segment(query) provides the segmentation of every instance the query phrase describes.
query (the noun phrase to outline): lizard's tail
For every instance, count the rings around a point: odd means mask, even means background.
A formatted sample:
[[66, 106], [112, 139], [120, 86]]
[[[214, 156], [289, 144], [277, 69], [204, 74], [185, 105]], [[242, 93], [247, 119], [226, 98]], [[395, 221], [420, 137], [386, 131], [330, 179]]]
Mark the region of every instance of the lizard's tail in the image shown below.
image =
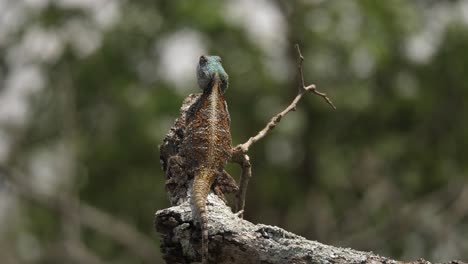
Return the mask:
[[213, 172], [206, 171], [202, 171], [197, 175], [195, 176], [193, 186], [193, 203], [196, 210], [198, 214], [200, 222], [202, 235], [202, 263], [205, 264], [207, 263], [208, 255], [208, 220], [206, 204], [207, 197], [210, 190], [213, 175], [209, 175]]

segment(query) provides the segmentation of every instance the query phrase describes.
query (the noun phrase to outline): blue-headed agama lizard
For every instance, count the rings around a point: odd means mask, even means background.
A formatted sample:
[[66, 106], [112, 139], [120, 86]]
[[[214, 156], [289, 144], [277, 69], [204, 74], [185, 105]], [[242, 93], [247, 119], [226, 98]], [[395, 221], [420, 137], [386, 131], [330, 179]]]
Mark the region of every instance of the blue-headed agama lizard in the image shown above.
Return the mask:
[[217, 56], [206, 56], [204, 55], [200, 57], [197, 69], [197, 76], [198, 84], [203, 92], [200, 98], [189, 110], [187, 114], [185, 128], [185, 134], [180, 148], [182, 157], [184, 157], [185, 169], [194, 176], [191, 199], [195, 210], [195, 214], [199, 220], [202, 232], [202, 262], [207, 264], [208, 252], [208, 219], [206, 202], [207, 197], [216, 178], [222, 176], [224, 166], [231, 157], [232, 148], [230, 130], [230, 119], [224, 94], [228, 86], [228, 76], [221, 63], [221, 58]]

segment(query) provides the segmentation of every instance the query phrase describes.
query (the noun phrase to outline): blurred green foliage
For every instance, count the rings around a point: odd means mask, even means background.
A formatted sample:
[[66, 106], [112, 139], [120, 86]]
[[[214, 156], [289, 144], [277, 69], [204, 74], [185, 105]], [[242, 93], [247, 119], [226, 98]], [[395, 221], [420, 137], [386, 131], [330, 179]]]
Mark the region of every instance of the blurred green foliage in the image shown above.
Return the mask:
[[[90, 204], [128, 223], [154, 240], [154, 250], [158, 251], [158, 237], [152, 223], [155, 210], [169, 206], [164, 189], [164, 177], [158, 161], [158, 145], [176, 117], [183, 98], [190, 93], [198, 91], [193, 77], [180, 76], [181, 80], [193, 80], [178, 87], [177, 82], [164, 75], [164, 43], [175, 34], [195, 32], [207, 53], [220, 55], [231, 80], [227, 96], [232, 122], [233, 144], [241, 143], [257, 132], [273, 114], [283, 109], [295, 95], [299, 84], [296, 75], [297, 55], [293, 45], [299, 42], [305, 57], [306, 83], [314, 83], [333, 100], [338, 109], [334, 112], [321, 98], [310, 95], [265, 139], [252, 147], [253, 176], [248, 191], [246, 219], [279, 226], [311, 239], [339, 246], [372, 251], [400, 259], [423, 258], [440, 261], [468, 256], [468, 201], [462, 199], [467, 189], [468, 117], [468, 31], [466, 14], [453, 13], [468, 6], [462, 1], [262, 1], [245, 7], [268, 7], [281, 17], [277, 34], [278, 42], [263, 40], [248, 26], [229, 17], [233, 2], [213, 1], [119, 1], [120, 12], [113, 26], [94, 32], [100, 44], [89, 53], [82, 53], [73, 41], [66, 42], [58, 58], [39, 64], [47, 82], [43, 90], [30, 99], [33, 109], [15, 166], [23, 164], [39, 149], [52, 149], [60, 142], [71, 142], [74, 164], [71, 188], [84, 203]], [[58, 33], [70, 22], [82, 23], [85, 30], [96, 28], [88, 11], [51, 2], [41, 9], [30, 9], [28, 20], [10, 42], [13, 46], [30, 27], [40, 27]], [[59, 214], [24, 201], [21, 205], [26, 219], [17, 224], [19, 232], [29, 232], [44, 246], [60, 239]], [[141, 263], [117, 242], [90, 230], [82, 230], [82, 237], [87, 247], [101, 258], [118, 263]], [[228, 169], [234, 175], [240, 174], [237, 167], [229, 164]], [[249, 15], [260, 15], [266, 11], [244, 10]], [[173, 57], [168, 62], [177, 65], [179, 57]], [[198, 54], [193, 55], [193, 73]], [[85, 42], [89, 35], [79, 36]]]

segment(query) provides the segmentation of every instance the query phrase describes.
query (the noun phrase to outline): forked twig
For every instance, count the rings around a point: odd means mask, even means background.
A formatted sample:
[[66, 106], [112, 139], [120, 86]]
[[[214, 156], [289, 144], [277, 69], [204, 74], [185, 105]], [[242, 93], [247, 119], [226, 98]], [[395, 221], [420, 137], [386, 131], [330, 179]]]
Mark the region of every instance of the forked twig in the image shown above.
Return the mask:
[[299, 94], [304, 93], [307, 91], [313, 92], [315, 94], [321, 97], [336, 111], [336, 107], [329, 98], [326, 94], [321, 92], [316, 89], [315, 85], [311, 85], [307, 86], [305, 84], [303, 72], [303, 64], [304, 58], [302, 54], [300, 49], [299, 44], [295, 44], [295, 46], [297, 50], [299, 58], [298, 69], [300, 75], [302, 87], [300, 88], [299, 89]]
[[[239, 187], [239, 190], [236, 196], [237, 201], [236, 204], [237, 205], [236, 210], [239, 211], [244, 210], [245, 204], [245, 200], [248, 182], [251, 177], [251, 164], [247, 153], [249, 149], [253, 144], [266, 136], [281, 120], [285, 116], [291, 111], [295, 111], [298, 103], [306, 92], [311, 92], [321, 97], [335, 110], [335, 106], [325, 93], [318, 91], [315, 85], [311, 84], [307, 86], [305, 84], [303, 70], [303, 64], [304, 58], [298, 44], [295, 45], [299, 56], [298, 69], [301, 83], [301, 87], [299, 87], [298, 93], [289, 106], [288, 106], [282, 111], [270, 119], [266, 126], [254, 136], [250, 138], [244, 143], [240, 144], [233, 148], [233, 155], [232, 162], [238, 163], [241, 167], [242, 171]], [[242, 212], [238, 215], [242, 217]]]

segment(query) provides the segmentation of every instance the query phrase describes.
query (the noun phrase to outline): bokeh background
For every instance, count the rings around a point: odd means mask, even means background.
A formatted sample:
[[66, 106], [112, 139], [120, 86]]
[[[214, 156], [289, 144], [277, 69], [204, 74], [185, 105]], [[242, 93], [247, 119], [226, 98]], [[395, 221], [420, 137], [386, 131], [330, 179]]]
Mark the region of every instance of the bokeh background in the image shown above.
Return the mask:
[[[253, 176], [248, 190], [246, 220], [279, 226], [308, 238], [329, 244], [374, 252], [398, 259], [409, 260], [421, 257], [434, 261], [468, 258], [468, 1], [442, 0], [386, 1], [364, 0], [237, 1], [79, 0], [0, 0], [0, 263], [162, 263], [158, 235], [152, 226], [155, 211], [169, 206], [164, 187], [164, 177], [159, 162], [158, 146], [177, 115], [183, 98], [198, 90], [195, 79], [195, 67], [200, 54], [219, 54], [231, 79], [227, 95], [232, 121], [233, 144], [242, 143], [264, 126], [271, 116], [284, 108], [297, 93], [297, 56], [293, 44], [300, 43], [305, 59], [305, 78], [331, 97], [338, 109], [334, 111], [319, 97], [308, 94], [294, 111], [267, 137], [252, 147]], [[240, 168], [229, 164], [228, 170], [237, 177]]]

